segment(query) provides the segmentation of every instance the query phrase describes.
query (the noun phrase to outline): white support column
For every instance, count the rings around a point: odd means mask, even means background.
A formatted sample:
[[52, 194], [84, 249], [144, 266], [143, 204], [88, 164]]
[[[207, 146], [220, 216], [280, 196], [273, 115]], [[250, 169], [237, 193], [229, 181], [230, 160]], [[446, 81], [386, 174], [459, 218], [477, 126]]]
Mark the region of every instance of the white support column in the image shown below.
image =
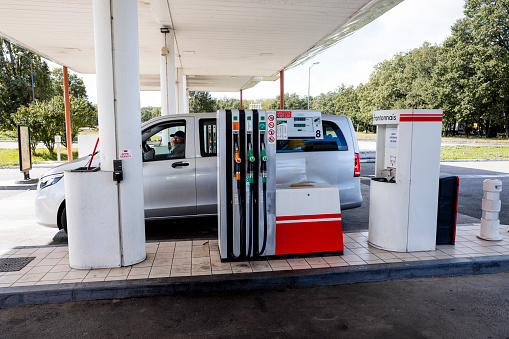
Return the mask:
[[185, 94], [184, 103], [184, 111], [185, 113], [189, 113], [189, 91], [187, 89], [187, 78], [186, 81], [186, 89], [184, 93]]
[[[162, 34], [162, 42], [160, 68], [161, 105], [161, 115], [177, 114], [177, 104], [176, 85], [175, 58], [174, 35], [174, 30], [166, 28], [161, 28]], [[167, 30], [169, 33], [162, 33]]]
[[[118, 198], [119, 240], [123, 267], [143, 261], [146, 257], [145, 242], [144, 207], [142, 175], [142, 161], [140, 119], [140, 104], [139, 95], [140, 91], [139, 74], [137, 7], [137, 0], [93, 0], [93, 11], [98, 101], [98, 112], [100, 144], [101, 171], [113, 171], [113, 159], [122, 159], [123, 179], [118, 185], [111, 177], [111, 185], [115, 185]], [[97, 194], [101, 194], [102, 187], [91, 187]]]
[[177, 78], [178, 110], [178, 114], [181, 114], [188, 113], [188, 109], [186, 110], [187, 89], [186, 76], [183, 72], [183, 68], [178, 68], [177, 71]]

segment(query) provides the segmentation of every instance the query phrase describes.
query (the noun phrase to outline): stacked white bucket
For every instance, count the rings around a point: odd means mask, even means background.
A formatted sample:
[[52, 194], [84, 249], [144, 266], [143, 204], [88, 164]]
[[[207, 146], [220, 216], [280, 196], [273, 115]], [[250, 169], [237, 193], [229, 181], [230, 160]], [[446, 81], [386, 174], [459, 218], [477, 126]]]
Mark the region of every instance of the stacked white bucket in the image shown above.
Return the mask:
[[499, 234], [499, 213], [501, 209], [500, 193], [502, 190], [502, 184], [501, 180], [495, 179], [487, 179], [483, 181], [482, 216], [480, 234], [477, 235], [478, 238], [486, 240], [502, 240]]

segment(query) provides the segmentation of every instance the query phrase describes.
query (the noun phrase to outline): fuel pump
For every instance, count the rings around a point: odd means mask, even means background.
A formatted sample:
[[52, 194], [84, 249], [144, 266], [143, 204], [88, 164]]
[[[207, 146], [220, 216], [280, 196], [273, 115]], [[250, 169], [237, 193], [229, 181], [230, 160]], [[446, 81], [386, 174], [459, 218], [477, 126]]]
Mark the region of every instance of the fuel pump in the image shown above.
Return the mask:
[[[299, 139], [304, 142], [311, 139], [322, 138], [322, 130], [321, 115], [319, 111], [276, 111], [254, 110], [222, 110], [217, 113], [218, 157], [218, 210], [219, 218], [218, 237], [221, 260], [244, 260], [253, 258], [323, 252], [340, 252], [343, 248], [341, 221], [339, 207], [339, 192], [336, 187], [325, 184], [309, 184], [304, 187], [281, 187], [278, 192], [276, 181], [276, 152], [277, 140]], [[297, 199], [301, 205], [293, 203]]]

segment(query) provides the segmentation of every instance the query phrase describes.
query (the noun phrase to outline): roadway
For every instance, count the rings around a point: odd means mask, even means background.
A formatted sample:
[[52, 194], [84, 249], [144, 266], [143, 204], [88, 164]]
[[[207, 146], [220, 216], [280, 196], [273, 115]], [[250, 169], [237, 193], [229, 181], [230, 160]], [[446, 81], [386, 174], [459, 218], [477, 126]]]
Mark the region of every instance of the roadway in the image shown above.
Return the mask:
[[212, 337], [231, 338], [407, 338], [507, 338], [509, 334], [509, 324], [507, 320], [509, 285], [509, 273], [388, 281], [334, 286], [259, 292], [190, 296], [173, 296], [92, 301], [30, 306], [11, 307], [0, 309], [0, 326], [3, 338], [78, 338], [82, 337], [99, 338], [208, 338]]

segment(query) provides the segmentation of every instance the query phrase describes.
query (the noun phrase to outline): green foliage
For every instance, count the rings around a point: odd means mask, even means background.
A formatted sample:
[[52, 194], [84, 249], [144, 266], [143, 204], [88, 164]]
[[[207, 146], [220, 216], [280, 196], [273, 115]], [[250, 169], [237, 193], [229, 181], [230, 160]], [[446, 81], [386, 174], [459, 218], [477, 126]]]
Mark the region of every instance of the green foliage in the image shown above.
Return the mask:
[[[240, 109], [240, 99], [230, 98], [225, 97], [222, 99], [220, 99], [216, 101], [216, 107], [215, 111], [223, 109]], [[246, 108], [246, 101], [243, 100], [243, 108]]]
[[17, 140], [17, 132], [14, 130], [0, 130], [0, 140], [6, 140], [13, 141]]
[[506, 137], [509, 137], [509, 84], [507, 80], [509, 76], [509, 0], [466, 0], [465, 7], [465, 13], [466, 17], [458, 21], [452, 28], [452, 36], [444, 42], [444, 50], [437, 67], [434, 84], [439, 86], [442, 91], [438, 93], [439, 103], [454, 112], [454, 117], [465, 124], [466, 130], [475, 123], [481, 126], [481, 132], [489, 137], [496, 136], [498, 131], [505, 125]]
[[352, 86], [347, 86], [343, 84], [333, 92], [329, 92], [325, 94], [321, 94], [317, 97], [313, 98], [311, 109], [315, 109], [319, 110], [324, 114], [346, 115], [350, 117], [355, 126], [359, 125], [363, 130], [367, 129], [371, 122], [368, 118], [367, 121], [361, 114], [359, 103], [359, 90], [357, 90]]
[[[21, 106], [13, 117], [16, 124], [21, 124], [30, 126], [31, 136], [31, 142], [32, 154], [36, 154], [36, 145], [37, 141], [43, 142], [50, 154], [53, 152], [55, 135], [61, 135], [64, 146], [66, 144], [65, 109], [63, 96], [56, 96], [48, 102], [36, 102], [37, 105]], [[97, 118], [96, 107], [86, 100], [80, 98], [70, 97], [71, 135], [73, 140], [78, 133], [80, 128], [93, 126]]]
[[367, 113], [376, 110], [412, 108], [420, 108], [424, 109], [435, 108], [430, 91], [432, 90], [431, 81], [440, 48], [437, 46], [432, 46], [428, 43], [424, 43], [422, 47], [413, 50], [404, 54], [397, 54], [390, 60], [386, 60], [376, 65], [368, 83], [364, 85], [360, 93], [360, 108], [363, 113]]
[[[86, 87], [83, 80], [75, 74], [68, 72], [69, 95], [78, 98], [87, 99]], [[63, 68], [55, 68], [51, 73], [52, 87], [54, 96], [64, 96], [63, 79]]]
[[[32, 92], [32, 80], [31, 63], [29, 59], [33, 59], [33, 72], [35, 100], [40, 101], [49, 100], [53, 95], [50, 76], [50, 72], [47, 64], [38, 56], [22, 48], [11, 43], [10, 41], [0, 38], [0, 127], [6, 129], [14, 128], [14, 124], [12, 116], [20, 106], [26, 105], [33, 103]], [[20, 51], [24, 56], [17, 55]]]
[[[301, 98], [295, 93], [291, 94], [285, 93], [284, 96], [284, 109], [292, 109], [297, 110], [301, 109], [306, 111], [308, 106], [307, 100], [307, 96]], [[280, 109], [280, 98], [279, 94], [276, 98], [272, 99], [268, 99], [262, 102], [262, 109]]]
[[195, 113], [214, 112], [216, 109], [216, 100], [212, 98], [209, 92], [195, 92], [191, 91], [189, 94], [189, 113]]
[[161, 108], [159, 107], [155, 107], [149, 106], [147, 107], [142, 107], [141, 110], [141, 122], [143, 123], [147, 121], [156, 117], [161, 116]]

